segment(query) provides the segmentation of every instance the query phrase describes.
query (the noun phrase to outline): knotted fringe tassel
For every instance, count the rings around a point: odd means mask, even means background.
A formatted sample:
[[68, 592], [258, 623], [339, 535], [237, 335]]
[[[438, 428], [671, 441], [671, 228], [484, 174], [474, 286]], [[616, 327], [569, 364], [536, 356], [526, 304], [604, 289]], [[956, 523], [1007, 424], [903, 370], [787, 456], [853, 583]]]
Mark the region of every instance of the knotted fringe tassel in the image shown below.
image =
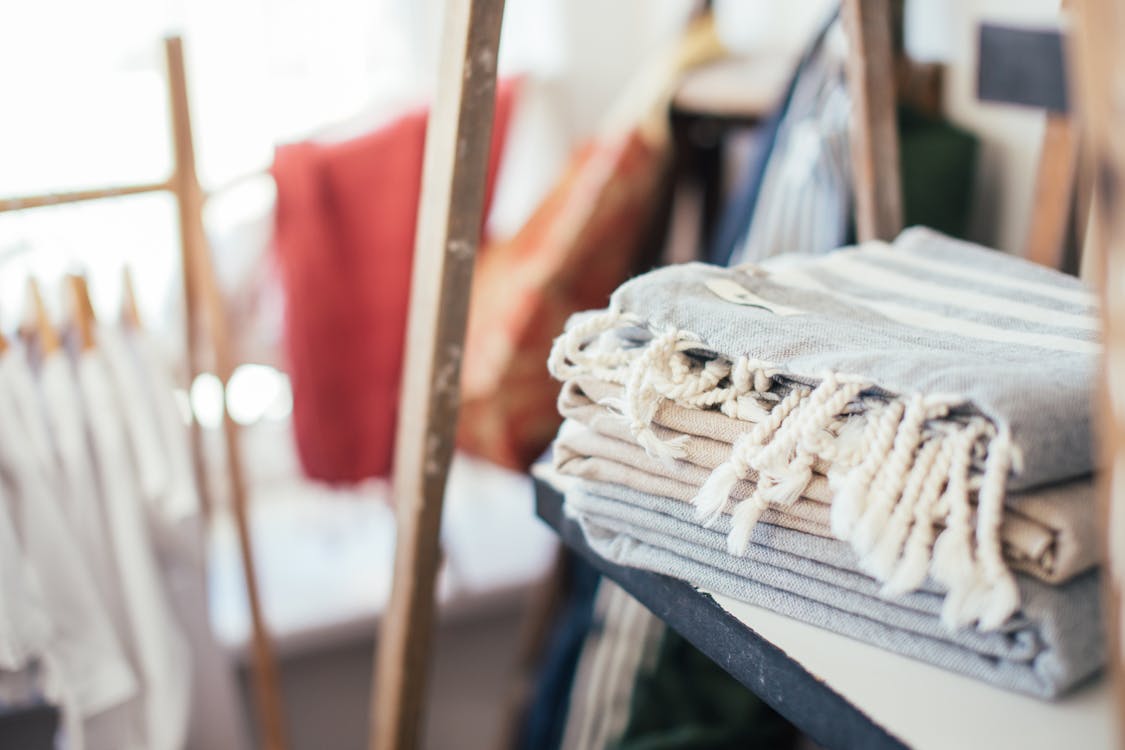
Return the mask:
[[978, 619], [980, 630], [994, 630], [1004, 623], [1019, 607], [1019, 592], [1014, 579], [1003, 559], [999, 530], [1002, 519], [1006, 480], [1012, 464], [1012, 450], [1010, 432], [1006, 427], [990, 442], [982, 483], [978, 496], [976, 539], [979, 574], [977, 587], [970, 597], [969, 614]]
[[914, 511], [912, 527], [904, 545], [902, 555], [881, 591], [884, 596], [898, 596], [915, 590], [923, 584], [930, 566], [931, 549], [934, 537], [934, 523], [936, 507], [948, 480], [954, 447], [954, 442], [943, 436], [938, 439], [940, 446], [934, 459], [933, 466], [926, 479]]
[[692, 502], [696, 507], [695, 516], [706, 527], [711, 527], [717, 520], [725, 509], [734, 487], [749, 471], [749, 466], [743, 457], [748, 449], [749, 435], [743, 435], [734, 446], [732, 458], [712, 471]]
[[865, 509], [867, 500], [866, 494], [879, 468], [887, 459], [905, 409], [901, 401], [890, 401], [879, 414], [870, 416], [863, 442], [867, 452], [860, 464], [849, 471], [838, 471], [829, 476], [831, 481], [840, 488], [836, 490], [831, 506], [830, 521], [833, 534], [841, 539], [850, 539], [856, 524]]
[[[770, 390], [773, 384], [768, 363], [743, 357], [733, 364], [722, 358], [710, 359], [700, 366], [698, 361], [681, 352], [668, 359], [654, 361], [649, 376], [650, 384], [662, 397], [683, 406], [701, 409], [718, 408], [723, 414], [744, 421], [758, 423], [766, 418], [771, 407], [781, 399]], [[726, 379], [727, 385], [720, 385]]]
[[758, 484], [752, 496], [737, 506], [732, 519], [732, 528], [727, 541], [728, 551], [744, 554], [755, 526], [763, 511], [771, 505], [789, 507], [803, 494], [812, 478], [812, 467], [815, 455], [809, 448], [820, 442], [820, 434], [836, 423], [847, 405], [860, 393], [865, 384], [858, 382], [841, 383], [833, 376], [828, 376], [811, 392], [802, 397], [787, 415], [783, 425], [769, 444], [750, 457], [749, 466], [758, 473]]
[[[731, 368], [726, 361], [718, 358], [709, 360], [699, 369], [681, 349], [674, 354], [653, 364], [653, 373], [660, 375], [654, 381], [662, 380], [664, 384], [659, 390], [661, 396], [681, 404], [701, 408], [708, 408], [713, 406], [725, 397], [725, 390], [718, 387], [719, 383], [729, 376]], [[693, 347], [698, 346], [698, 342], [691, 341]]]
[[668, 366], [673, 357], [685, 349], [698, 346], [698, 342], [686, 339], [680, 331], [670, 331], [649, 341], [641, 355], [631, 365], [629, 377], [625, 385], [630, 432], [651, 457], [666, 462], [682, 458], [686, 453], [687, 436], [681, 436], [668, 440], [661, 440], [652, 429], [652, 421], [661, 403], [662, 395], [654, 386], [656, 372]]
[[767, 418], [770, 407], [774, 406], [780, 399], [777, 394], [771, 391], [773, 384], [769, 367], [766, 363], [742, 357], [729, 369], [730, 393], [723, 393], [718, 402], [720, 410], [726, 416], [744, 421], [760, 422]]
[[565, 332], [554, 340], [548, 359], [548, 369], [555, 378], [563, 381], [580, 376], [594, 376], [616, 384], [623, 384], [628, 371], [628, 365], [638, 354], [638, 350], [619, 346], [607, 347], [595, 346], [602, 335], [612, 330], [636, 325], [640, 322], [634, 317], [616, 310], [610, 309], [603, 312], [588, 315], [571, 324]]
[[663, 441], [650, 427], [660, 405], [666, 399], [681, 405], [700, 409], [719, 408], [724, 414], [748, 421], [758, 422], [767, 418], [769, 406], [778, 400], [770, 391], [772, 384], [769, 363], [742, 357], [734, 363], [716, 356], [703, 362], [685, 352], [703, 348], [697, 337], [683, 331], [671, 330], [654, 336], [640, 346], [624, 336], [609, 337], [604, 334], [640, 326], [639, 320], [625, 314], [610, 310], [578, 320], [555, 342], [547, 365], [556, 378], [564, 380], [582, 375], [591, 376], [625, 386], [625, 398], [607, 400], [604, 404], [623, 415], [634, 437], [651, 457], [667, 462], [684, 457], [687, 435]]
[[922, 437], [922, 430], [927, 414], [923, 398], [917, 394], [908, 403], [895, 435], [890, 453], [877, 472], [866, 498], [867, 507], [855, 525], [850, 540], [857, 553], [862, 557], [870, 553], [882, 534], [897, 503], [910, 502], [903, 492], [911, 466], [918, 452]]
[[[939, 441], [931, 438], [925, 441], [912, 465], [899, 501], [868, 552], [860, 561], [861, 568], [878, 580], [885, 581], [891, 578], [908, 536], [919, 505], [924, 501], [924, 488], [934, 469], [941, 446]], [[861, 522], [861, 531], [867, 515]], [[923, 576], [926, 567], [923, 561]]]
[[862, 414], [847, 416], [837, 422], [835, 434], [825, 430], [809, 441], [806, 447], [823, 461], [831, 465], [852, 466], [859, 462], [866, 453], [866, 447], [863, 442], [864, 437], [869, 420]]
[[726, 416], [743, 421], [755, 423], [761, 422], [768, 417], [769, 408], [762, 403], [765, 402], [772, 406], [777, 402], [761, 398], [761, 394], [745, 394], [730, 398], [720, 400], [720, 411]]
[[761, 516], [768, 506], [767, 502], [762, 498], [760, 491], [755, 491], [751, 496], [738, 504], [733, 511], [731, 521], [731, 530], [727, 538], [727, 549], [730, 554], [738, 556], [744, 556], [750, 543], [753, 532]]
[[733, 446], [730, 458], [714, 470], [705, 482], [693, 501], [696, 507], [696, 517], [708, 526], [712, 525], [725, 508], [733, 490], [738, 481], [749, 478], [751, 472], [750, 459], [776, 433], [787, 418], [810, 393], [807, 389], [795, 387], [768, 414], [766, 419], [758, 423], [754, 429], [739, 438]]
[[759, 474], [758, 486], [765, 501], [785, 506], [793, 504], [805, 489], [812, 477], [812, 468], [816, 446], [820, 442], [819, 435], [825, 434], [851, 400], [855, 398], [863, 388], [863, 384], [856, 382], [841, 384], [835, 376], [829, 374], [813, 391], [786, 423], [783, 434], [778, 434], [772, 442], [751, 460], [751, 465]]
[[948, 589], [943, 605], [942, 620], [948, 627], [958, 628], [968, 624], [972, 618], [965, 605], [969, 594], [975, 582], [975, 567], [972, 548], [972, 512], [969, 501], [969, 476], [975, 444], [986, 432], [986, 422], [974, 419], [956, 435], [947, 487], [939, 503], [947, 506], [946, 527], [934, 544], [931, 569], [935, 579]]

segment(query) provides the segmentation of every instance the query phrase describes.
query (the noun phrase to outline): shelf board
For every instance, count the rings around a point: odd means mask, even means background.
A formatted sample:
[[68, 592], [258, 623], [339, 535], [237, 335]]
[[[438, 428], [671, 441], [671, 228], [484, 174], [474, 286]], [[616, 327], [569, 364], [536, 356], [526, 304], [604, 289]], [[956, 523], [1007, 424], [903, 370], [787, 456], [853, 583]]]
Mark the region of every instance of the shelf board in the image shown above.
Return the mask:
[[1101, 676], [1061, 701], [1051, 703], [998, 688], [717, 594], [701, 591], [680, 580], [611, 563], [589, 548], [578, 525], [564, 516], [561, 493], [540, 479], [537, 483], [537, 513], [573, 549], [814, 740], [826, 748], [957, 748], [964, 750], [1018, 747], [1022, 750], [1075, 747], [1097, 750], [1121, 747], [1108, 680]]

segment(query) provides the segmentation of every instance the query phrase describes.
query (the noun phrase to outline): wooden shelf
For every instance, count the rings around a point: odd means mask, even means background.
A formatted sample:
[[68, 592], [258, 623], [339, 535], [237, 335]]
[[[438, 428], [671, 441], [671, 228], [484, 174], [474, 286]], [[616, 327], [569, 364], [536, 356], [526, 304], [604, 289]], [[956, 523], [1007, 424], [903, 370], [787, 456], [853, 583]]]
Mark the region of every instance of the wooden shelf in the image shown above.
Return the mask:
[[563, 515], [561, 494], [546, 482], [537, 481], [537, 512], [560, 536], [565, 544], [622, 587], [764, 701], [825, 748], [956, 748], [963, 750], [1018, 747], [1024, 750], [1069, 747], [1096, 750], [1121, 747], [1108, 681], [1101, 677], [1058, 702], [1050, 703], [997, 688], [729, 598], [700, 591], [683, 581], [610, 563], [589, 548], [578, 525]]

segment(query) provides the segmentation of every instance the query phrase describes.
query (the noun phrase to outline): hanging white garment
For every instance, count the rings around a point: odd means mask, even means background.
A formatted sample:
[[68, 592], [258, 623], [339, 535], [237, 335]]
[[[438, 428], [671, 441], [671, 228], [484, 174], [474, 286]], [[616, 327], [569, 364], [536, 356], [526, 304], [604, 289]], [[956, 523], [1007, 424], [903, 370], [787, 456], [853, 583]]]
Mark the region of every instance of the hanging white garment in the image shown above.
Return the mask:
[[[113, 552], [111, 538], [98, 488], [86, 426], [86, 408], [82, 401], [73, 363], [65, 351], [60, 350], [47, 355], [41, 366], [39, 384], [43, 408], [50, 431], [57, 464], [55, 470], [65, 511], [107, 609], [114, 627], [134, 674], [140, 675], [140, 665]], [[144, 747], [145, 716], [140, 689], [130, 700], [89, 720], [85, 727], [87, 750], [112, 750]], [[22, 391], [30, 401], [35, 386], [29, 373], [20, 373]]]
[[[62, 510], [51, 470], [42, 451], [51, 445], [35, 391], [28, 392], [29, 372], [23, 352], [13, 348], [0, 357], [0, 467], [5, 481], [7, 508], [28, 564], [32, 567], [45, 612], [52, 623], [44, 661], [44, 694], [61, 707], [69, 749], [81, 750], [85, 743], [85, 723], [129, 701], [139, 688], [71, 527]], [[118, 747], [131, 747], [125, 741]]]
[[42, 689], [39, 678], [41, 671], [47, 668], [47, 651], [51, 636], [51, 623], [46, 613], [34, 571], [27, 562], [10, 516], [6, 491], [0, 490], [0, 702], [12, 706], [26, 705], [41, 700]]
[[183, 747], [190, 704], [191, 662], [187, 643], [172, 612], [153, 545], [123, 414], [129, 409], [146, 409], [144, 402], [136, 399], [140, 394], [122, 395], [115, 388], [101, 350], [95, 349], [79, 353], [76, 365], [79, 385], [86, 408], [87, 424], [97, 468], [97, 477], [126, 610], [130, 625], [142, 689], [145, 747], [154, 750], [176, 750]]
[[25, 669], [36, 659], [44, 656], [51, 635], [50, 624], [33, 570], [25, 557], [10, 515], [5, 492], [0, 489], [0, 670], [13, 672]]
[[153, 480], [146, 494], [154, 542], [173, 609], [190, 645], [193, 661], [190, 717], [187, 732], [187, 748], [238, 748], [248, 746], [232, 661], [220, 650], [210, 627], [202, 522], [186, 426], [174, 400], [174, 387], [166, 361], [157, 350], [155, 342], [141, 332], [126, 334], [103, 324], [98, 333], [99, 346], [119, 394], [131, 394], [127, 434], [136, 461], [149, 463], [148, 477]]
[[174, 399], [175, 388], [167, 358], [163, 353], [154, 338], [143, 333], [136, 333], [126, 338], [130, 350], [136, 360], [157, 422], [161, 441], [166, 453], [166, 465], [169, 472], [171, 485], [168, 491], [160, 497], [158, 505], [166, 519], [173, 523], [182, 517], [198, 517], [201, 511], [200, 500], [191, 458], [191, 449], [184, 417]]
[[172, 484], [171, 468], [168, 462], [168, 453], [163, 444], [151, 403], [146, 397], [146, 387], [139, 368], [118, 330], [109, 325], [98, 325], [96, 339], [112, 385], [123, 408], [120, 415], [133, 459], [138, 487], [147, 507], [153, 507], [170, 492]]
[[[112, 551], [109, 532], [100, 500], [89, 440], [86, 429], [85, 407], [80, 396], [74, 365], [66, 353], [60, 350], [48, 355], [41, 365], [39, 384], [45, 416], [49, 427], [57, 462], [56, 470], [63, 506], [102, 596], [108, 607], [118, 635], [127, 648], [132, 639]], [[28, 373], [25, 384], [21, 384], [25, 395], [34, 390]]]

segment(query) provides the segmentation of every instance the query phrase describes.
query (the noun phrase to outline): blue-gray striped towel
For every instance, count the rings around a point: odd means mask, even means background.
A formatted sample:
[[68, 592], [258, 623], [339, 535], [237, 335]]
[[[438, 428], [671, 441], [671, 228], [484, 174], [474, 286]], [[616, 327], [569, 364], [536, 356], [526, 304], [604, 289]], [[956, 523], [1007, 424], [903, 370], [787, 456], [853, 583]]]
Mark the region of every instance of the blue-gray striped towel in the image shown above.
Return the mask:
[[711, 524], [732, 501], [730, 492], [740, 480], [753, 479], [757, 490], [732, 508], [730, 534], [746, 540], [765, 509], [792, 506], [813, 476], [813, 464], [830, 466], [832, 532], [863, 556], [878, 546], [894, 545], [898, 560], [886, 582], [892, 592], [915, 591], [929, 574], [948, 590], [942, 616], [953, 627], [977, 622], [982, 629], [995, 629], [1019, 608], [1019, 592], [1002, 554], [999, 533], [1006, 493], [1090, 474], [1094, 461], [1090, 432], [1092, 387], [1100, 344], [1094, 296], [1078, 280], [1000, 253], [914, 227], [890, 244], [870, 243], [787, 268], [734, 267], [729, 270], [695, 263], [659, 269], [626, 283], [613, 294], [608, 310], [574, 316], [553, 350], [549, 366], [557, 378], [593, 377], [624, 386], [624, 396], [612, 403], [650, 456], [670, 461], [683, 455], [688, 435], [661, 439], [653, 429], [653, 417], [662, 403], [713, 410], [757, 425], [732, 446], [730, 458], [711, 473], [695, 500], [700, 521]]

